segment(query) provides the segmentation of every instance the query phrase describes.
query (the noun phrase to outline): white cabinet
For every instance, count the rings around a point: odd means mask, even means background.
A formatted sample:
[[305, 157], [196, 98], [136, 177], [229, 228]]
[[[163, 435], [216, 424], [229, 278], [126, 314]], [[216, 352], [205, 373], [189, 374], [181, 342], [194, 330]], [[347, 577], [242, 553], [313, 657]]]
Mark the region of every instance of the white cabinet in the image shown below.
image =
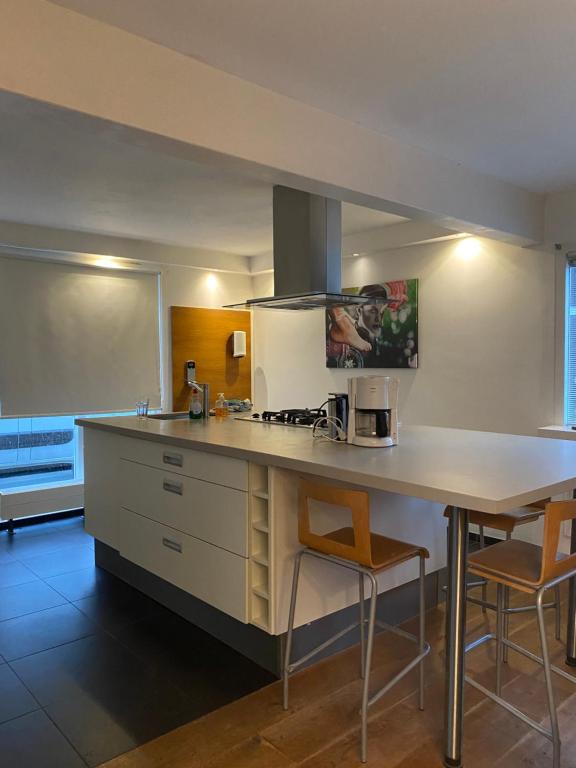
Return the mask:
[[121, 463], [121, 506], [146, 517], [245, 557], [248, 557], [248, 526], [247, 522], [248, 494], [244, 491], [142, 465], [123, 459]]
[[120, 505], [119, 482], [120, 459], [126, 439], [112, 433], [90, 428], [84, 428], [84, 487], [85, 529], [95, 538], [116, 549], [118, 548], [118, 517]]
[[248, 463], [244, 460], [229, 457], [186, 448], [175, 447], [165, 443], [127, 438], [122, 455], [126, 459], [148, 466], [166, 470], [220, 485], [244, 491], [248, 490]]
[[169, 444], [130, 438], [102, 430], [86, 428], [84, 432], [85, 468], [86, 528], [95, 538], [119, 551], [122, 556], [215, 607], [244, 622], [248, 622], [249, 521], [248, 500], [248, 463], [242, 460], [185, 448], [175, 448]]
[[119, 529], [121, 555], [167, 581], [242, 622], [247, 623], [247, 585], [248, 559], [239, 556], [127, 510], [121, 508]]

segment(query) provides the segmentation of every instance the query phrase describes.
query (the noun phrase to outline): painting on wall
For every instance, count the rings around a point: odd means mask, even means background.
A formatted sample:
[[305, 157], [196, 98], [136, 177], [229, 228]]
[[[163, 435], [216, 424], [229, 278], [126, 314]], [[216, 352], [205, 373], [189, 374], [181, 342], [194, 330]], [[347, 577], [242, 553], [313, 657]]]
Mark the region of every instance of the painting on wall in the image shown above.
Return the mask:
[[385, 303], [365, 304], [360, 306], [332, 308], [326, 311], [326, 367], [331, 368], [418, 368], [418, 279], [409, 279], [385, 282], [356, 288], [344, 289], [344, 293], [367, 295], [386, 299]]

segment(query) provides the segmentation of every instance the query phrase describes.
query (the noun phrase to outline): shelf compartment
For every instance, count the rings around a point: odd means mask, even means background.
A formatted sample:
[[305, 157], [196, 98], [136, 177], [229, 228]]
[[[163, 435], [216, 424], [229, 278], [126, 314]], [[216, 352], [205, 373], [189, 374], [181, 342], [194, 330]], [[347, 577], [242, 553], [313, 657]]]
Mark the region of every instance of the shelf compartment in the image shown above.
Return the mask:
[[251, 623], [266, 631], [269, 629], [269, 622], [270, 612], [268, 599], [253, 593], [251, 599]]
[[267, 523], [259, 522], [253, 522], [252, 527], [256, 530], [266, 534], [270, 533], [269, 532], [269, 528]]
[[250, 493], [256, 496], [259, 491], [267, 493], [268, 487], [268, 465], [263, 465], [250, 463], [249, 482]]

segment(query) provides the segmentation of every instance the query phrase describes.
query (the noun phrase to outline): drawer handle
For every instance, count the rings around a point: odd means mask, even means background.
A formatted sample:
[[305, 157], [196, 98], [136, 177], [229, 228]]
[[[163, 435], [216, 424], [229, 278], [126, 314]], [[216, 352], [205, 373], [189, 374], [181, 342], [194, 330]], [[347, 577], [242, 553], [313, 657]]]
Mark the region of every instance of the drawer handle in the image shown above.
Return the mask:
[[183, 467], [183, 454], [164, 452], [163, 455], [163, 462], [170, 465], [179, 467]]
[[171, 482], [167, 480], [163, 480], [163, 489], [168, 492], [176, 494], [182, 496], [183, 494], [183, 484], [178, 482]]
[[178, 553], [182, 553], [182, 544], [164, 537], [162, 540], [162, 545]]

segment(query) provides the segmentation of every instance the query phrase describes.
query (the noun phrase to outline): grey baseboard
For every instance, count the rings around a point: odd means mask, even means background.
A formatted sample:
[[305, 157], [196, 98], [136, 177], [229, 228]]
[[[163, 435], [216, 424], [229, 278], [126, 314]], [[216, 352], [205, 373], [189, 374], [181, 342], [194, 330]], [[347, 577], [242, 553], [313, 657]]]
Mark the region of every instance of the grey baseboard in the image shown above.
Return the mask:
[[[238, 621], [122, 557], [118, 551], [97, 540], [95, 544], [96, 564], [116, 576], [268, 670], [280, 677], [285, 635], [272, 636], [254, 626]], [[293, 657], [298, 658], [330, 636], [357, 620], [359, 606], [351, 606], [296, 629], [293, 638]], [[401, 623], [416, 615], [418, 604], [418, 583], [414, 581], [381, 594], [378, 599], [377, 614], [381, 620], [393, 625]], [[315, 661], [358, 643], [358, 633], [351, 632], [316, 657]], [[438, 601], [438, 577], [435, 572], [426, 576], [426, 595], [427, 607], [434, 607]]]

